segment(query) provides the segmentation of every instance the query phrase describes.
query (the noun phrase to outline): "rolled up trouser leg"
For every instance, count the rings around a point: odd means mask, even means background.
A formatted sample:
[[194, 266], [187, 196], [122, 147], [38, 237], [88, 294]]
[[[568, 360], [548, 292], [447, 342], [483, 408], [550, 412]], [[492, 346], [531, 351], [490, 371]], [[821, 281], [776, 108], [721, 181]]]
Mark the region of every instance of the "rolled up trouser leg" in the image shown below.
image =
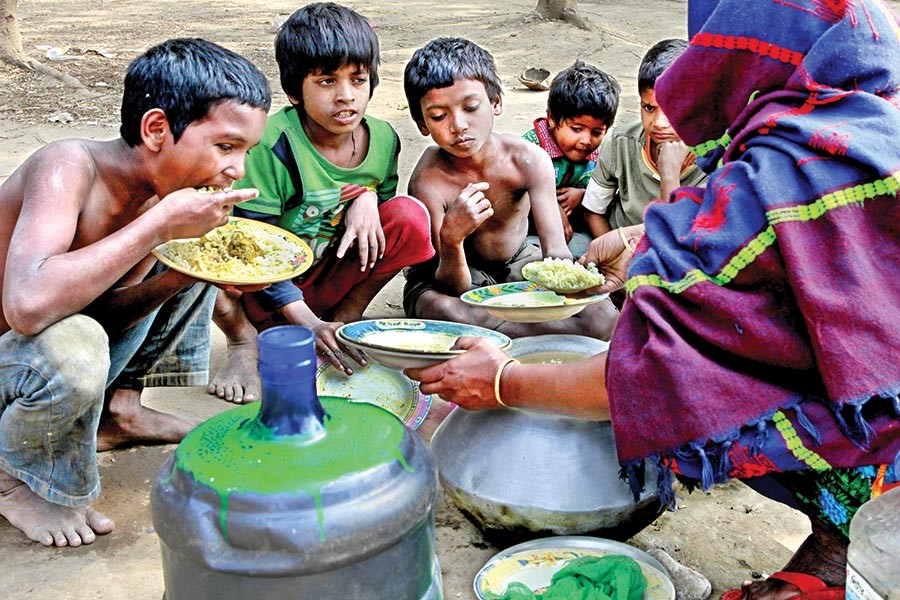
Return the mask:
[[73, 507], [89, 505], [100, 494], [99, 475], [96, 464], [96, 435], [104, 398], [105, 383], [109, 367], [108, 338], [100, 324], [84, 315], [73, 315], [54, 324], [36, 336], [24, 336], [11, 331], [0, 336], [0, 468], [23, 482], [40, 497], [52, 503]]

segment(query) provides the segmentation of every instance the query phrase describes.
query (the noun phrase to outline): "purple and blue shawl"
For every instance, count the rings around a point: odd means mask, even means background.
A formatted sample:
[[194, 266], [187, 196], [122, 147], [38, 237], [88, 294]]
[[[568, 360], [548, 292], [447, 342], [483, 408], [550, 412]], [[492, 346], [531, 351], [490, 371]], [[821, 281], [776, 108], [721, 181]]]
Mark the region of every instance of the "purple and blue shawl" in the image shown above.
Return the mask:
[[900, 459], [900, 213], [900, 27], [896, 16], [878, 0], [689, 0], [690, 46], [657, 83], [655, 95], [670, 121], [710, 175], [707, 188], [680, 188], [668, 202], [650, 205], [645, 217], [646, 232], [629, 267], [626, 300], [610, 350], [606, 377], [619, 459], [635, 483], [637, 468], [648, 458], [661, 467], [660, 494], [671, 503], [671, 474], [688, 475], [681, 465], [697, 465], [689, 475], [705, 487], [732, 477], [746, 478], [778, 471], [819, 470], [886, 463]]

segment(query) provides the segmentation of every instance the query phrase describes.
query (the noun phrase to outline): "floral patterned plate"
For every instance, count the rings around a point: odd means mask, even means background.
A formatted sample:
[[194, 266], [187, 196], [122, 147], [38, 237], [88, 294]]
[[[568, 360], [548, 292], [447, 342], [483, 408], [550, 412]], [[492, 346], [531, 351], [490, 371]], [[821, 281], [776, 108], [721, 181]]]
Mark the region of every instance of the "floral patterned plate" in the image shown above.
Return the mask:
[[604, 299], [609, 294], [603, 294], [577, 299], [560, 295], [532, 282], [524, 281], [491, 285], [468, 291], [459, 297], [464, 303], [484, 309], [489, 313], [506, 321], [523, 322], [543, 322], [564, 319], [577, 314], [588, 305]]
[[601, 556], [615, 554], [628, 556], [638, 562], [647, 581], [642, 600], [675, 600], [675, 590], [665, 568], [655, 558], [631, 545], [607, 539], [587, 536], [561, 536], [537, 539], [514, 546], [499, 553], [489, 560], [478, 573], [474, 581], [474, 590], [478, 600], [486, 600], [494, 594], [502, 595], [510, 583], [517, 582], [524, 584], [537, 594], [548, 588], [554, 574], [560, 570], [571, 560], [585, 556]]

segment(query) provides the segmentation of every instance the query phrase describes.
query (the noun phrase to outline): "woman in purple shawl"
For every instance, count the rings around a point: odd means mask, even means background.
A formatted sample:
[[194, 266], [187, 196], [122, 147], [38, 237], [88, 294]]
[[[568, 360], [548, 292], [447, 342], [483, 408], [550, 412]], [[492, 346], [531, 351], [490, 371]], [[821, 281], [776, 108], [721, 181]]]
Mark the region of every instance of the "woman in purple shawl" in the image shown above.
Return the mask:
[[[900, 213], [900, 24], [881, 0], [689, 0], [690, 47], [657, 82], [656, 94], [662, 110], [710, 176], [706, 189], [682, 188], [667, 202], [650, 205], [643, 224], [595, 239], [587, 256], [606, 270], [606, 291], [624, 283], [628, 295], [608, 353], [585, 360], [579, 368], [509, 363], [504, 354], [474, 340], [461, 341], [471, 351], [452, 361], [407, 373], [423, 382], [422, 393], [436, 393], [469, 409], [496, 408], [498, 401], [597, 418], [609, 406], [620, 462], [630, 474], [648, 459], [660, 467], [660, 496], [671, 504], [673, 475], [704, 488], [733, 476], [811, 516], [814, 532], [785, 569], [817, 576], [829, 585], [843, 585], [848, 523], [861, 503], [898, 483], [900, 451]], [[807, 588], [808, 580], [786, 573], [743, 590], [747, 597], [785, 598]]]

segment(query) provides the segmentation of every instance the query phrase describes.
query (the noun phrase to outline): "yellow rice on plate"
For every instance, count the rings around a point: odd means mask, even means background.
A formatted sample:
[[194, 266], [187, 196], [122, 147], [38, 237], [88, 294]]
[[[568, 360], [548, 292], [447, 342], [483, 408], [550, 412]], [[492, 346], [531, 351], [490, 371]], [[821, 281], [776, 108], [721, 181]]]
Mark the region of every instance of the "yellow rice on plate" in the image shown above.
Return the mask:
[[248, 219], [231, 218], [228, 224], [214, 229], [199, 239], [173, 240], [157, 248], [154, 253], [160, 260], [172, 268], [204, 280], [223, 283], [265, 283], [289, 279], [305, 271], [311, 262], [311, 251], [307, 244], [289, 232], [268, 224]]

